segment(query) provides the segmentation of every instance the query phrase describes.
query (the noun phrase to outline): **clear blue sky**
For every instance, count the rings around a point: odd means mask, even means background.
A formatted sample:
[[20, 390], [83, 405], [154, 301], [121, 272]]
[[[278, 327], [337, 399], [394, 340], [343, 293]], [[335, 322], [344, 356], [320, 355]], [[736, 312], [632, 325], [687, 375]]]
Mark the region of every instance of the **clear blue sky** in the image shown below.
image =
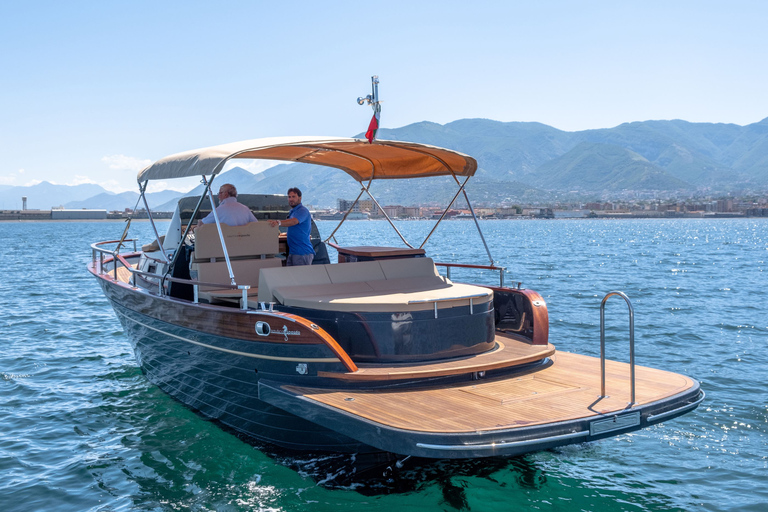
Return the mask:
[[612, 127], [624, 122], [667, 119], [747, 125], [768, 117], [768, 2], [755, 0], [703, 1], [398, 1], [170, 2], [157, 1], [27, 2], [0, 0], [0, 186], [33, 184], [43, 180], [63, 184], [95, 182], [112, 191], [136, 190], [135, 172], [146, 163], [182, 150], [259, 137], [287, 135], [350, 136], [365, 131], [372, 109], [356, 105], [355, 98], [370, 93], [370, 75], [381, 76], [382, 126], [392, 128], [426, 120], [442, 124], [464, 118], [541, 122], [566, 131]]

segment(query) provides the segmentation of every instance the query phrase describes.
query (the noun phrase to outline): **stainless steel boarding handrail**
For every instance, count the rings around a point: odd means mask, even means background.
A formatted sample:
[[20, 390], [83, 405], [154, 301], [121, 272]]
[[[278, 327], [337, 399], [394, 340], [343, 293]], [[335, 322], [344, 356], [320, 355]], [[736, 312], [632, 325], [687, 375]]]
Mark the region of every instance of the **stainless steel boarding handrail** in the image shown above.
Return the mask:
[[601, 398], [606, 397], [605, 384], [605, 305], [608, 299], [612, 296], [618, 296], [624, 299], [627, 304], [629, 312], [630, 351], [630, 369], [631, 391], [631, 398], [630, 407], [636, 403], [635, 392], [635, 372], [634, 349], [634, 311], [630, 300], [627, 295], [619, 291], [611, 291], [602, 300], [600, 308], [600, 331], [601, 353]]

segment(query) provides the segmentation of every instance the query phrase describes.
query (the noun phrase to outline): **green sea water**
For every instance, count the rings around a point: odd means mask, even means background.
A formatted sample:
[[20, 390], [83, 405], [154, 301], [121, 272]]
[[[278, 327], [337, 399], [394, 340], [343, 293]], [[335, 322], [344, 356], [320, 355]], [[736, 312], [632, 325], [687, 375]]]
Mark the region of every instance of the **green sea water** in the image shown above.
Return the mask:
[[[282, 453], [248, 443], [170, 398], [144, 379], [115, 315], [85, 267], [91, 256], [90, 242], [119, 238], [124, 225], [110, 222], [0, 223], [0, 511], [257, 510], [505, 511], [509, 510], [610, 511], [765, 510], [768, 505], [768, 275], [768, 219], [712, 220], [618, 220], [488, 221], [481, 222], [493, 259], [507, 268], [506, 283], [520, 283], [541, 293], [549, 306], [550, 340], [561, 350], [599, 355], [599, 302], [608, 291], [622, 290], [633, 300], [637, 364], [678, 372], [699, 379], [708, 398], [696, 411], [645, 430], [605, 440], [512, 458], [471, 461], [406, 461], [401, 467], [386, 465], [358, 474], [350, 457]], [[488, 263], [488, 257], [471, 221], [444, 222], [425, 248], [436, 261]], [[398, 239], [383, 221], [346, 222], [336, 237], [342, 245], [398, 244]], [[609, 358], [628, 359], [626, 307], [618, 301], [607, 304]], [[405, 237], [415, 241], [429, 232], [431, 223], [412, 221], [397, 224]], [[152, 237], [149, 223], [135, 223], [131, 233], [147, 243]], [[497, 282], [494, 274], [453, 274], [452, 279]], [[329, 234], [335, 223], [318, 222], [322, 234]]]

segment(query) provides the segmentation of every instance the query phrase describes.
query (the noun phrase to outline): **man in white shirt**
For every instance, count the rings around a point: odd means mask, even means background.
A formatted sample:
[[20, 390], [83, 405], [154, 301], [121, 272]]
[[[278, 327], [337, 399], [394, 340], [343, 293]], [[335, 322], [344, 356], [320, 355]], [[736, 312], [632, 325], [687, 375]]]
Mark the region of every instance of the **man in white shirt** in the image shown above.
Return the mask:
[[[248, 207], [237, 202], [237, 191], [235, 186], [231, 184], [223, 184], [218, 192], [219, 204], [216, 210], [220, 223], [232, 226], [241, 226], [258, 220], [253, 214]], [[215, 218], [212, 211], [204, 218], [199, 221], [199, 224], [208, 224], [215, 223]]]

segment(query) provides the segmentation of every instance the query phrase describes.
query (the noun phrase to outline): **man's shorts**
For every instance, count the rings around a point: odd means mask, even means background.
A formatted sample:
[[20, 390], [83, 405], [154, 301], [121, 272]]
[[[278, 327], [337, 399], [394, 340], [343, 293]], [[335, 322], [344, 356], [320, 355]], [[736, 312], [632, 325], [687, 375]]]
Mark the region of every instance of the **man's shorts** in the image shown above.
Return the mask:
[[314, 258], [314, 254], [301, 255], [289, 254], [286, 259], [286, 266], [290, 266], [311, 265]]

